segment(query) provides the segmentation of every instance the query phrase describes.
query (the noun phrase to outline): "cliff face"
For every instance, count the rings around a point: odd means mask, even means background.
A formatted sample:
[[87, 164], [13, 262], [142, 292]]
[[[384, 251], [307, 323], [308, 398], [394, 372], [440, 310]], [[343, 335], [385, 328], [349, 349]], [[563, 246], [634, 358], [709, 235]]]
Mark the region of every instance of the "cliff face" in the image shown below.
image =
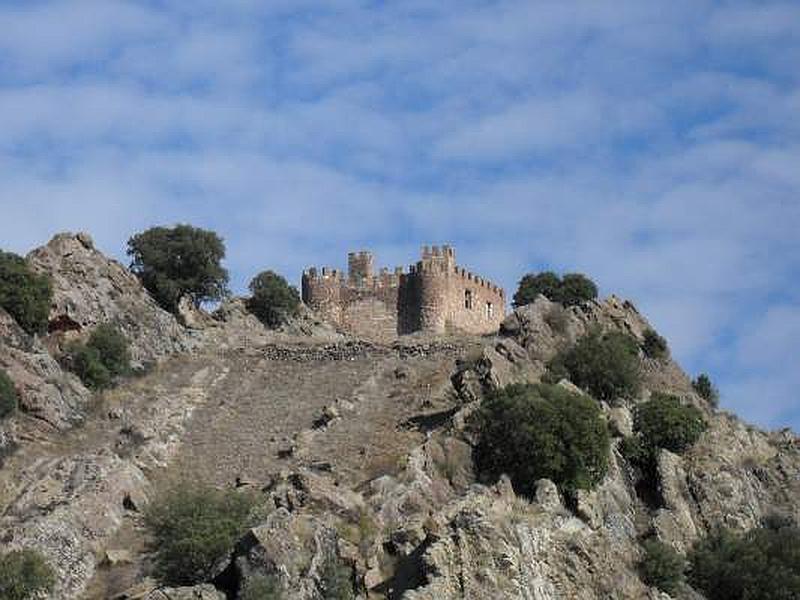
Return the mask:
[[[160, 309], [125, 269], [96, 251], [87, 236], [61, 235], [28, 257], [33, 266], [55, 277], [52, 334], [37, 340], [26, 335], [7, 314], [0, 312], [0, 361], [21, 391], [22, 413], [1, 425], [0, 438], [8, 456], [0, 473], [0, 536], [8, 548], [36, 547], [56, 569], [59, 584], [52, 598], [221, 598], [258, 573], [276, 574], [288, 598], [321, 600], [325, 564], [335, 557], [347, 567], [360, 597], [417, 600], [477, 599], [668, 598], [641, 582], [637, 569], [643, 536], [653, 534], [682, 552], [717, 524], [747, 530], [774, 512], [800, 519], [800, 440], [788, 431], [765, 433], [707, 405], [674, 360], [640, 358], [645, 381], [640, 399], [601, 406], [613, 435], [609, 473], [598, 487], [567, 503], [550, 480], [539, 480], [534, 499], [519, 498], [506, 478], [487, 486], [479, 482], [473, 467], [466, 419], [490, 391], [514, 382], [538, 382], [550, 357], [594, 326], [622, 330], [640, 339], [649, 324], [631, 303], [612, 298], [565, 310], [542, 298], [507, 317], [498, 336], [434, 338], [412, 336], [385, 345], [342, 337], [307, 313], [281, 332], [267, 331], [234, 300], [213, 316], [186, 308], [182, 324]], [[219, 568], [215, 586], [164, 590], [150, 580], [141, 510], [160, 489], [186, 478], [220, 486], [240, 485], [261, 495], [263, 516]], [[710, 425], [697, 444], [682, 457], [661, 450], [652, 488], [638, 486], [636, 471], [619, 452], [620, 439], [632, 429], [632, 407], [656, 390], [677, 394], [700, 407]], [[95, 398], [53, 358], [68, 338], [85, 335], [100, 322], [112, 322], [125, 329], [140, 363], [158, 362], [148, 374]], [[696, 592], [685, 587], [678, 597], [697, 598]], [[125, 561], [109, 560], [127, 550]]]

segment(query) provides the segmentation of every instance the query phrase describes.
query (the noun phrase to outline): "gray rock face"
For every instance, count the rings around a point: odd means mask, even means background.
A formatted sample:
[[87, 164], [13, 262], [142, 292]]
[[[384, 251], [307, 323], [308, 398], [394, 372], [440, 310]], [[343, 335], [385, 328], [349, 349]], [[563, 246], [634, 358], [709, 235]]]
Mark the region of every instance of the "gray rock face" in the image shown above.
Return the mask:
[[[0, 307], [0, 367], [8, 373], [18, 390], [21, 410], [31, 417], [57, 429], [64, 429], [82, 420], [84, 406], [91, 394], [76, 377], [62, 370], [59, 364], [54, 360], [40, 341], [24, 332], [4, 310]], [[18, 425], [14, 423], [0, 426], [8, 428]], [[13, 437], [9, 431], [9, 437]]]
[[139, 365], [151, 362], [170, 354], [189, 351], [194, 345], [191, 337], [172, 315], [160, 308], [144, 289], [136, 277], [120, 264], [96, 250], [88, 234], [75, 234], [64, 233], [56, 236], [46, 245], [31, 252], [26, 259], [36, 271], [48, 274], [52, 277], [54, 294], [50, 317], [51, 333], [63, 332], [68, 335], [89, 331], [100, 323], [110, 322], [121, 328], [131, 343], [132, 362]]

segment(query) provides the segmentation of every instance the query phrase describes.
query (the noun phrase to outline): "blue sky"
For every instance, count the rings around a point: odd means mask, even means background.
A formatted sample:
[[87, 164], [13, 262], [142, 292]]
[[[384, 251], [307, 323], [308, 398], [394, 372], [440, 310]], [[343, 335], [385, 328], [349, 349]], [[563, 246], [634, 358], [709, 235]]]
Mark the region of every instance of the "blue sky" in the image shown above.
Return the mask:
[[228, 263], [237, 290], [260, 268], [276, 268], [295, 281], [304, 265], [343, 265], [347, 249], [373, 248], [384, 265], [413, 262], [422, 243], [454, 243], [461, 262], [512, 289], [523, 272], [545, 268], [586, 271], [608, 292], [631, 298], [670, 341], [674, 354], [691, 373], [707, 369], [723, 389], [723, 406], [767, 427], [800, 426], [800, 7], [797, 2], [594, 0], [569, 2], [528, 0], [408, 2], [273, 0], [26, 1], [0, 4], [0, 246], [23, 253], [61, 230], [90, 230], [101, 249], [123, 260], [126, 238], [149, 225], [187, 222], [217, 230], [228, 240]]

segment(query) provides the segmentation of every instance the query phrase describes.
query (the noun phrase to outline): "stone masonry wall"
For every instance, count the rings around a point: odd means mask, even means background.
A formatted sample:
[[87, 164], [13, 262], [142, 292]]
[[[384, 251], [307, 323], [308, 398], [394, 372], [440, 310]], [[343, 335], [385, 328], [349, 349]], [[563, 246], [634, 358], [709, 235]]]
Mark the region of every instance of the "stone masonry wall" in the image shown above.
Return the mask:
[[422, 259], [406, 273], [399, 267], [392, 272], [385, 269], [374, 275], [372, 254], [364, 251], [348, 254], [348, 275], [346, 281], [339, 270], [325, 268], [320, 271], [311, 267], [303, 273], [302, 288], [304, 302], [322, 317], [343, 329], [362, 338], [384, 340], [417, 331], [424, 331], [442, 334], [449, 331], [459, 331], [475, 334], [487, 334], [497, 331], [505, 315], [505, 295], [502, 289], [456, 265], [454, 249], [448, 246], [425, 246], [422, 252]]

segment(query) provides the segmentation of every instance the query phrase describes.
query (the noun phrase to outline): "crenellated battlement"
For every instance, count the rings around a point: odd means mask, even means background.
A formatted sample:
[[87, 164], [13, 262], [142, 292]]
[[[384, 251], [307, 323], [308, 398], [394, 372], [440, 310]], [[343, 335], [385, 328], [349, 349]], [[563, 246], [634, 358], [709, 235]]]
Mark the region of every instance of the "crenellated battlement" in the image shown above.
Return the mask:
[[407, 272], [401, 267], [375, 269], [374, 254], [365, 250], [348, 253], [348, 270], [346, 278], [339, 270], [326, 267], [321, 270], [310, 268], [303, 272], [303, 300], [312, 308], [343, 328], [368, 337], [375, 337], [379, 331], [381, 337], [422, 330], [441, 333], [450, 328], [475, 333], [488, 333], [496, 331], [505, 313], [505, 294], [502, 288], [485, 278], [457, 265], [455, 250], [451, 245], [422, 246], [420, 260], [410, 265]]
[[320, 270], [315, 267], [311, 267], [303, 271], [303, 278], [312, 281], [320, 282], [325, 281], [341, 281], [342, 277], [341, 273], [338, 269], [327, 267], [322, 267]]

